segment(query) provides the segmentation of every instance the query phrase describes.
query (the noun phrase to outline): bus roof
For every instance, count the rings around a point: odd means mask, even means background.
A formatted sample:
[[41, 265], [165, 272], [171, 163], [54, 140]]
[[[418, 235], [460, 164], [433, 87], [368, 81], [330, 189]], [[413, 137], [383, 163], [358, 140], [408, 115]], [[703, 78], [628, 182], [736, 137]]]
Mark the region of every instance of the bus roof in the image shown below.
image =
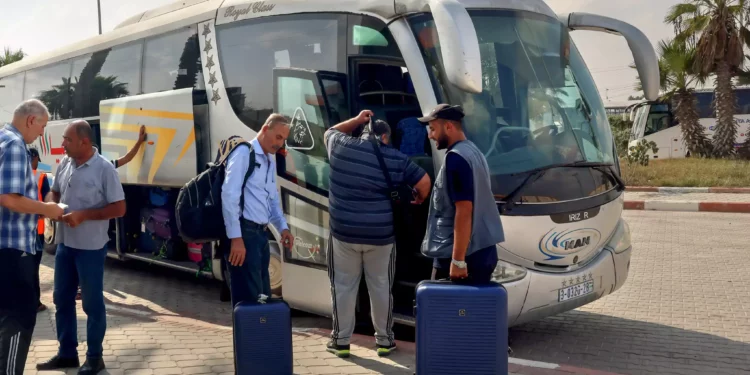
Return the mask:
[[[39, 55], [27, 57], [20, 61], [0, 68], [0, 78], [42, 66], [99, 51], [132, 41], [167, 32], [215, 18], [218, 25], [250, 18], [284, 14], [336, 10], [336, 12], [370, 14], [375, 15], [387, 20], [411, 13], [429, 11], [428, 0], [284, 0], [262, 1], [236, 0], [183, 0], [134, 15], [116, 26], [113, 30]], [[521, 10], [544, 14], [553, 17], [557, 16], [543, 0], [457, 0], [469, 8], [488, 8]]]

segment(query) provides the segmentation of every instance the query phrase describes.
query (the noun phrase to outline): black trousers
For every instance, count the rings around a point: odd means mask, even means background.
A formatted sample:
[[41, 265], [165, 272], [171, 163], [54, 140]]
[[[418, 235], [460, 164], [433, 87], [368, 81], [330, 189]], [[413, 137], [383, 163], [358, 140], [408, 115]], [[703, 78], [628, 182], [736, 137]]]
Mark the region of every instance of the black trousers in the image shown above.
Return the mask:
[[[36, 279], [34, 279], [36, 291], [37, 299], [37, 306], [41, 306], [40, 293], [41, 293], [40, 288], [40, 277], [39, 272], [43, 254], [44, 253], [43, 246], [39, 246], [39, 248], [34, 256], [35, 260], [36, 269], [34, 274]], [[38, 235], [37, 241], [41, 241], [42, 245], [44, 242], [44, 235]]]
[[35, 280], [38, 276], [36, 261], [34, 256], [15, 249], [0, 249], [0, 285], [4, 286], [0, 290], [0, 375], [10, 375], [23, 374], [26, 361], [36, 321], [36, 315], [38, 296], [35, 286]]

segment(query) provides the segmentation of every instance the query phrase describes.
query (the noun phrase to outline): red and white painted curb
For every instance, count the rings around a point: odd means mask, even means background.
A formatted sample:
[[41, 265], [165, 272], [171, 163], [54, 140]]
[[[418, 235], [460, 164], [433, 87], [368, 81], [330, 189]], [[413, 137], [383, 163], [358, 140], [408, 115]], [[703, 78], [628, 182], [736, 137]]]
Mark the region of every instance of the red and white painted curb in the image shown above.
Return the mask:
[[746, 194], [750, 194], [750, 188], [735, 188], [713, 187], [661, 187], [639, 186], [628, 186], [625, 191], [634, 192], [648, 192], [671, 193], [725, 193]]
[[[630, 210], [674, 211], [691, 212], [712, 212], [735, 213], [750, 213], [750, 202], [733, 202], [703, 201], [687, 200], [683, 201], [677, 200], [660, 200], [657, 196], [653, 199], [641, 200], [625, 200], [623, 209]], [[704, 193], [745, 194], [750, 194], [750, 188], [695, 187], [662, 187], [640, 186], [628, 186], [625, 191], [632, 192], [649, 192], [669, 194]]]
[[638, 201], [624, 201], [624, 209], [629, 210], [675, 211], [690, 212], [712, 212], [735, 213], [750, 213], [750, 203], [742, 202], [709, 202], [687, 201], [679, 201], [642, 200]]

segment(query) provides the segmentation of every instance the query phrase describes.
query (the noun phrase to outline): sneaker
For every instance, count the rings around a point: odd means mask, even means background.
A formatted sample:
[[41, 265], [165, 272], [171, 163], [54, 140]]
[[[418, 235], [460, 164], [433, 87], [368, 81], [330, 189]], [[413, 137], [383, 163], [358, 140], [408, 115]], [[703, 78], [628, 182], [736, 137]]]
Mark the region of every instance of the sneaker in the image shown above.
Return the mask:
[[340, 358], [348, 358], [350, 355], [350, 345], [338, 345], [332, 340], [326, 345], [326, 351], [334, 354]]
[[390, 355], [392, 352], [396, 350], [396, 344], [394, 343], [390, 345], [377, 345], [377, 352], [378, 356], [383, 357]]

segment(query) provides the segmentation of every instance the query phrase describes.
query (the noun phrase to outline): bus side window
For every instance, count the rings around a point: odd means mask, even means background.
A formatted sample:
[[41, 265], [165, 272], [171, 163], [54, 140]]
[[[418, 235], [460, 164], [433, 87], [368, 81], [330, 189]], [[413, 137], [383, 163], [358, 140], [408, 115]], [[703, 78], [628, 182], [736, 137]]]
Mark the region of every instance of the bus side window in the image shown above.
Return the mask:
[[737, 103], [736, 115], [745, 115], [750, 114], [750, 90], [746, 89], [736, 89], [735, 92]]
[[286, 141], [287, 158], [285, 174], [295, 180], [297, 184], [312, 190], [318, 190], [322, 193], [328, 190], [330, 168], [324, 138], [325, 131], [331, 126], [349, 117], [346, 85], [346, 76], [341, 73], [308, 71], [287, 69], [274, 69], [274, 110], [290, 118], [290, 134]]

